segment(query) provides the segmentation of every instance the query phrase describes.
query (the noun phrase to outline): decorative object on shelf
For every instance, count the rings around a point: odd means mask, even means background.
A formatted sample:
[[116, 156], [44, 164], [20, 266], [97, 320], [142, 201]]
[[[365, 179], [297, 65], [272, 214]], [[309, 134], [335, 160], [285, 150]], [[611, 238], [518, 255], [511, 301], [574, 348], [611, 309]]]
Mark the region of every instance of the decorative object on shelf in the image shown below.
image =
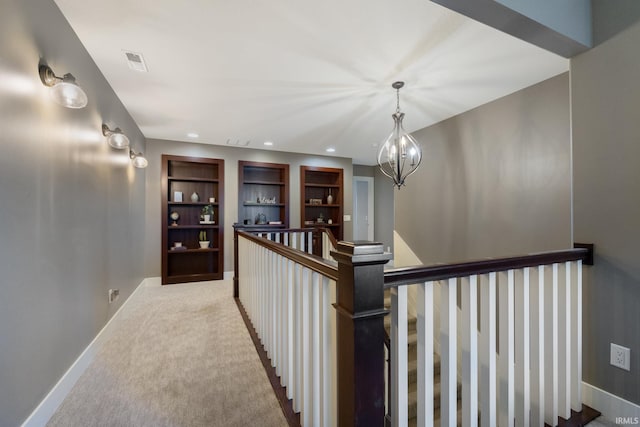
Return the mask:
[[105, 137], [107, 137], [107, 141], [110, 146], [116, 149], [126, 149], [130, 144], [129, 138], [123, 133], [121, 129], [117, 127], [112, 130], [104, 123], [102, 126], [102, 132]]
[[181, 244], [183, 243], [181, 242], [174, 242], [174, 246], [170, 248], [170, 250], [175, 251], [186, 250], [187, 248]]
[[378, 165], [383, 174], [394, 180], [394, 184], [399, 190], [405, 183], [406, 178], [415, 172], [421, 163], [422, 157], [422, 152], [416, 140], [408, 133], [403, 130], [402, 122], [405, 114], [400, 111], [399, 102], [399, 90], [404, 86], [404, 82], [399, 81], [393, 83], [392, 86], [397, 92], [397, 106], [396, 111], [392, 116], [394, 123], [394, 127], [392, 132], [383, 143], [378, 153]]
[[177, 220], [178, 220], [180, 216], [177, 211], [173, 211], [172, 213], [171, 211], [170, 217], [173, 221], [171, 225], [173, 226], [177, 226]]
[[183, 193], [180, 191], [174, 191], [174, 202], [183, 202]]
[[324, 223], [324, 217], [322, 213], [320, 213], [319, 217], [317, 219], [317, 223]]
[[87, 105], [88, 101], [87, 95], [77, 83], [73, 75], [68, 73], [61, 77], [56, 76], [52, 69], [47, 64], [39, 64], [39, 73], [42, 83], [46, 86], [51, 88], [50, 93], [53, 100], [57, 103], [67, 108], [78, 109], [83, 108]]
[[213, 207], [211, 204], [203, 206], [201, 212], [201, 217], [204, 223], [207, 223], [212, 221], [213, 219], [214, 211]]
[[134, 167], [143, 169], [147, 167], [148, 166], [148, 162], [147, 160], [141, 152], [136, 153], [131, 148], [129, 151], [129, 156], [132, 161]]
[[262, 225], [267, 224], [267, 222], [266, 215], [263, 213], [259, 213], [256, 217], [255, 224]]
[[215, 203], [216, 200], [215, 197], [210, 197], [209, 200], [210, 203]]
[[333, 197], [331, 191], [331, 189], [329, 189], [329, 193], [327, 197], [327, 204], [332, 204], [333, 202]]
[[244, 225], [251, 225], [252, 223], [251, 219], [244, 219]]
[[200, 202], [199, 201], [200, 199], [198, 193], [194, 191], [190, 197], [191, 201], [194, 203]]
[[309, 199], [309, 204], [312, 205], [322, 205], [322, 199], [318, 199], [312, 198], [313, 199]]
[[205, 249], [209, 247], [210, 241], [207, 240], [207, 232], [203, 230], [199, 232], [199, 243], [201, 248]]
[[333, 221], [330, 217], [327, 222], [329, 224], [333, 224]]
[[276, 204], [276, 197], [268, 198], [262, 196], [258, 196], [260, 197], [257, 197], [257, 203], [260, 204]]

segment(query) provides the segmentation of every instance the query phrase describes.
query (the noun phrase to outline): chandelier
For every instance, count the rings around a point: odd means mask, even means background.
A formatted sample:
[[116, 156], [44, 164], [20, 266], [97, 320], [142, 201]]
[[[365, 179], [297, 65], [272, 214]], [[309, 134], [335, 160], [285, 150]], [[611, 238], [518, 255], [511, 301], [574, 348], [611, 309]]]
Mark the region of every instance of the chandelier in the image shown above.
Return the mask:
[[404, 131], [402, 123], [405, 114], [400, 111], [399, 100], [399, 91], [404, 85], [404, 81], [393, 82], [392, 86], [397, 92], [397, 106], [396, 111], [392, 116], [394, 123], [394, 127], [392, 133], [385, 139], [379, 151], [377, 160], [379, 167], [383, 174], [390, 178], [394, 181], [394, 184], [399, 190], [405, 183], [406, 178], [415, 172], [420, 164], [422, 159], [422, 155], [421, 150], [416, 140], [408, 133]]

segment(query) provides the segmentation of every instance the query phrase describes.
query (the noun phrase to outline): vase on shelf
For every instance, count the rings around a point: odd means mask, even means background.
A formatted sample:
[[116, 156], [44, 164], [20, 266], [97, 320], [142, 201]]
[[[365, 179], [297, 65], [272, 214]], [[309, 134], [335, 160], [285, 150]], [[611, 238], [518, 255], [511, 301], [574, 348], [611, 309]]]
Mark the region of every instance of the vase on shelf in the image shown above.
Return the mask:
[[329, 193], [326, 200], [327, 200], [327, 204], [332, 204], [333, 202], [333, 197], [331, 193], [331, 190], [329, 190]]
[[198, 192], [193, 192], [191, 196], [191, 201], [195, 203], [198, 202], [199, 202], [200, 199], [198, 194], [196, 193]]

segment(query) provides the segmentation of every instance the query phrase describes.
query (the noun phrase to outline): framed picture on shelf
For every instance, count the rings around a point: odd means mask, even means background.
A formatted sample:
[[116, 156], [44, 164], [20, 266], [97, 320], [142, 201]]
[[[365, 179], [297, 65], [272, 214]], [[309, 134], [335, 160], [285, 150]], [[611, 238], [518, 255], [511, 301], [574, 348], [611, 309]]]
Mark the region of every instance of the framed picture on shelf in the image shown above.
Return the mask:
[[183, 193], [180, 191], [174, 191], [174, 202], [183, 202]]

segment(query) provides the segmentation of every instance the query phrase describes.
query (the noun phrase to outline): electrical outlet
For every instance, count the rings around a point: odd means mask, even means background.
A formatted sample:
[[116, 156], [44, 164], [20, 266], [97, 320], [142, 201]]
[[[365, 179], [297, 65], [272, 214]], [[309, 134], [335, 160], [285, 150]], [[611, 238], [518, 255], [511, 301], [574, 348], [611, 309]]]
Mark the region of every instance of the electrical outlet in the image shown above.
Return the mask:
[[613, 343], [611, 343], [610, 356], [610, 364], [613, 366], [618, 367], [625, 370], [630, 371], [630, 349]]
[[115, 301], [118, 298], [119, 294], [119, 289], [109, 289], [108, 294], [109, 299], [109, 303], [111, 303]]

